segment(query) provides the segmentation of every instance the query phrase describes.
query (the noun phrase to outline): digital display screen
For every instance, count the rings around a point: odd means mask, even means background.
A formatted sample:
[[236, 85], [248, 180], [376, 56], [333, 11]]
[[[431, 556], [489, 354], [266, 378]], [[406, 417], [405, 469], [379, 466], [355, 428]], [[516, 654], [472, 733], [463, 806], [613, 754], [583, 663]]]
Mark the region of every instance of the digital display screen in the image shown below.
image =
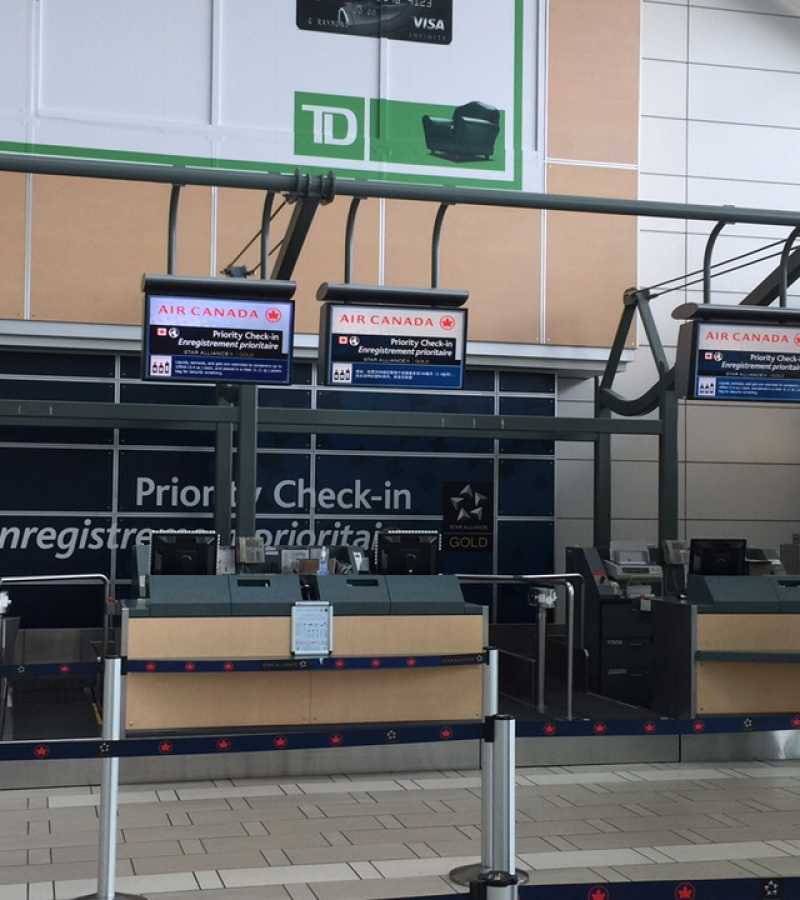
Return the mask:
[[434, 44], [451, 44], [453, 27], [453, 0], [297, 0], [297, 26], [303, 30]]
[[724, 324], [694, 322], [694, 345], [689, 391], [690, 399], [705, 400], [738, 401], [800, 402], [800, 328], [783, 325], [767, 325], [746, 323]]
[[402, 388], [457, 389], [463, 388], [467, 325], [467, 312], [461, 309], [367, 306], [346, 305], [329, 303], [322, 308], [320, 328], [322, 379], [328, 386]]
[[147, 294], [145, 300], [143, 378], [152, 381], [174, 381], [275, 384], [289, 384], [291, 379], [291, 360], [293, 340], [294, 305], [291, 301]]

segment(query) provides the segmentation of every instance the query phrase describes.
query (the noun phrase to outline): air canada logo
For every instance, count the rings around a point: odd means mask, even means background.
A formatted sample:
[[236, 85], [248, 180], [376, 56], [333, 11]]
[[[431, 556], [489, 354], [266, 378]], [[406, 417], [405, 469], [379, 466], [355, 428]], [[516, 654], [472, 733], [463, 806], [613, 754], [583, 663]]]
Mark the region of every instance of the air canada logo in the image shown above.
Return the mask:
[[454, 551], [491, 551], [493, 530], [493, 492], [491, 482], [446, 482], [443, 486], [443, 516], [445, 535], [445, 548]]
[[268, 310], [266, 317], [269, 322], [276, 323], [280, 321], [282, 317], [282, 312], [277, 308], [273, 307]]
[[441, 327], [445, 330], [453, 330], [456, 326], [456, 322], [455, 318], [451, 315], [446, 315], [440, 318], [440, 323]]

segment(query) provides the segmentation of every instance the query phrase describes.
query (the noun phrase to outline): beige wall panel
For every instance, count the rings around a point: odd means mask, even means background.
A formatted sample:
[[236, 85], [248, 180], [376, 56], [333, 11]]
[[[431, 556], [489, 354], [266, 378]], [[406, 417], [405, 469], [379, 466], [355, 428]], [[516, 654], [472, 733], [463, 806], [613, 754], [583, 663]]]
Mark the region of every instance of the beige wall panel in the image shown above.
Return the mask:
[[311, 724], [328, 723], [414, 721], [455, 721], [480, 718], [482, 714], [482, 666], [449, 669], [439, 668], [412, 670], [390, 670], [374, 672], [312, 673], [311, 704]]
[[279, 725], [309, 725], [311, 690], [310, 672], [269, 672], [265, 673], [167, 675], [132, 674], [127, 677], [127, 728], [134, 730], [171, 730], [175, 729]]
[[639, 70], [640, 0], [550, 0], [549, 11], [548, 156], [560, 159], [575, 159], [605, 162], [636, 163], [638, 158]]
[[285, 617], [212, 617], [208, 618], [148, 618], [130, 620], [128, 656], [133, 660], [162, 659], [245, 658], [288, 657], [290, 652], [290, 619]]
[[[33, 187], [31, 266], [31, 311], [32, 319], [100, 323], [141, 324], [142, 318], [141, 276], [145, 272], [165, 272], [170, 186], [129, 182], [47, 176], [34, 176]], [[210, 263], [211, 189], [191, 186], [182, 190], [178, 229], [177, 274], [208, 275]]]
[[[729, 615], [716, 614], [698, 616], [698, 650], [719, 651], [800, 652], [800, 615], [784, 614], [741, 614]], [[758, 601], [758, 583], [753, 583], [753, 599]]]
[[800, 695], [800, 665], [786, 664], [699, 662], [697, 668], [698, 712], [704, 714], [789, 713], [796, 712]]
[[[296, 331], [317, 334], [319, 326], [319, 304], [316, 300], [316, 292], [321, 283], [327, 281], [340, 282], [344, 280], [344, 238], [349, 198], [340, 198], [333, 203], [319, 207], [293, 276], [299, 285], [296, 294]], [[218, 270], [227, 265], [260, 228], [264, 196], [261, 192], [221, 188], [219, 195], [218, 242]], [[379, 204], [377, 200], [363, 201], [359, 208], [354, 245], [354, 282], [377, 283], [379, 254], [378, 243]], [[291, 216], [292, 208], [287, 206], [275, 218], [271, 226], [270, 247], [274, 247], [283, 236]], [[260, 246], [257, 240], [240, 261], [252, 268], [259, 263]], [[280, 251], [276, 251], [269, 260], [273, 266]], [[276, 198], [275, 209], [280, 205], [280, 198]]]
[[26, 215], [26, 175], [11, 173], [0, 173], [0, 270], [3, 274], [0, 278], [0, 318], [15, 319], [22, 318], [24, 314], [25, 219]]
[[430, 655], [481, 652], [483, 647], [483, 616], [373, 616], [351, 617], [342, 616], [334, 618], [334, 651], [339, 656]]
[[[708, 463], [692, 462], [686, 464], [687, 503], [686, 512], [688, 518], [700, 520], [765, 521], [795, 521], [798, 517], [798, 498], [800, 494], [800, 466], [751, 463]], [[787, 530], [782, 541], [791, 540], [791, 533]], [[747, 528], [741, 527], [737, 530], [744, 536]], [[736, 416], [738, 411], [730, 410], [729, 415]]]
[[[540, 264], [540, 215], [537, 211], [469, 206], [453, 206], [446, 214], [441, 240], [440, 286], [447, 288], [462, 288], [470, 291], [469, 309], [469, 336], [471, 340], [530, 343], [539, 342]], [[431, 239], [437, 205], [415, 202], [387, 201], [385, 278], [386, 284], [421, 287], [430, 286]]]
[[[547, 215], [546, 344], [610, 347], [623, 308], [622, 299], [624, 290], [636, 283], [636, 219], [632, 217], [554, 212]], [[636, 197], [636, 173], [632, 171], [553, 165], [548, 167], [548, 191], [558, 194], [574, 194], [632, 199]]]

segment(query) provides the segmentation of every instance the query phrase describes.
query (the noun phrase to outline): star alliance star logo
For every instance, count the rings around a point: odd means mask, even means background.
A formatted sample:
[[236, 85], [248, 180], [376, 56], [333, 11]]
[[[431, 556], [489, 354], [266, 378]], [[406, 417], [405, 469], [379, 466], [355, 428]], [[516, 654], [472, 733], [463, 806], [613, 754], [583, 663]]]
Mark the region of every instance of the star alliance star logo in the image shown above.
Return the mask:
[[457, 524], [477, 523], [484, 524], [488, 519], [488, 509], [489, 499], [488, 495], [473, 489], [472, 485], [468, 484], [456, 495], [449, 498], [455, 518]]

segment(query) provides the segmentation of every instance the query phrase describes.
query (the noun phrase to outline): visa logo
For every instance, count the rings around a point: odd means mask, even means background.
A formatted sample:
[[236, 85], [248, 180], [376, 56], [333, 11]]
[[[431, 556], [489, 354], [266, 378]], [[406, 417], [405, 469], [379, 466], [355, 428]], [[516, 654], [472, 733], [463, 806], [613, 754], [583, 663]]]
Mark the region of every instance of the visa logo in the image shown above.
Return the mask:
[[446, 31], [444, 20], [442, 19], [419, 17], [414, 17], [414, 26], [418, 29], [432, 31]]

